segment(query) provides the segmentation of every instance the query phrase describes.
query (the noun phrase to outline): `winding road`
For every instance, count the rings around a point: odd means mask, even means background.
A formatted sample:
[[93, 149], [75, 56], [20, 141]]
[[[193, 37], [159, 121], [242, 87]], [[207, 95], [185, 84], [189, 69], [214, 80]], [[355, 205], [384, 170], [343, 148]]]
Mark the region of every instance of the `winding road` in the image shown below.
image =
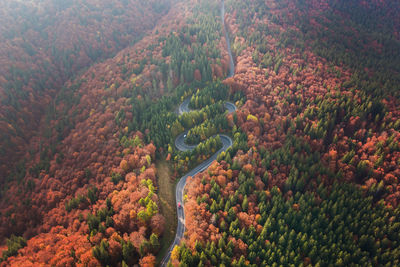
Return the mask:
[[[179, 203], [183, 203], [183, 194], [187, 179], [189, 176], [193, 176], [207, 169], [218, 156], [221, 152], [225, 151], [232, 146], [232, 139], [225, 135], [219, 134], [223, 147], [220, 149], [209, 158], [181, 177], [176, 187], [176, 203], [178, 223], [175, 238], [173, 242], [170, 246], [160, 265], [166, 267], [170, 259], [173, 248], [177, 245], [179, 245], [185, 230], [185, 216], [183, 207], [178, 207]], [[221, 18], [224, 28], [225, 36], [227, 44], [227, 49], [229, 54], [230, 66], [228, 78], [234, 76], [234, 64], [230, 46], [230, 43], [228, 34], [224, 20], [225, 12], [224, 2], [222, 2], [221, 13]], [[197, 145], [188, 145], [184, 142], [188, 131], [185, 131], [176, 138], [175, 143], [176, 148], [181, 151], [186, 151], [194, 149]], [[185, 99], [179, 107], [178, 112], [181, 114], [191, 111], [189, 107], [190, 97]], [[237, 109], [233, 103], [226, 101], [224, 104], [229, 113], [233, 112]]]

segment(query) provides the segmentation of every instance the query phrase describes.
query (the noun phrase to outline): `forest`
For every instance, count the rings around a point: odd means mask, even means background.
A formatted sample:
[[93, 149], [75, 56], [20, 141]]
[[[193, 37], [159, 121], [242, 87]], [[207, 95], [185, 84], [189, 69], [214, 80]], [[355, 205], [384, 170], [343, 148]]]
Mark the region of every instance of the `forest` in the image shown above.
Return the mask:
[[[329, 0], [265, 0], [185, 0], [139, 1], [134, 0], [90, 1], [2, 1], [0, 8], [0, 129], [0, 266], [234, 266], [398, 266], [400, 257], [400, 53], [400, 3], [395, 1]], [[179, 245], [172, 247], [167, 263], [163, 263], [169, 245], [166, 232], [176, 231], [166, 219], [164, 205], [178, 206], [178, 201], [167, 204], [161, 196], [159, 162], [169, 167], [168, 182], [174, 187], [182, 177], [218, 152], [218, 157], [208, 168], [187, 179], [183, 192], [184, 233]], [[229, 76], [230, 61], [227, 41], [231, 46], [235, 68], [233, 77]], [[222, 153], [222, 135], [232, 140], [232, 145]], [[184, 144], [193, 148], [182, 152], [176, 142], [183, 135]], [[227, 102], [235, 106], [235, 112], [227, 110]], [[187, 112], [181, 112], [182, 104], [186, 104]]]
[[168, 1], [131, 1], [115, 0], [100, 4], [92, 0], [88, 1], [74, 0], [72, 1], [34, 1], [30, 2], [12, 1], [7, 1], [0, 3], [1, 16], [0, 21], [0, 45], [2, 49], [0, 53], [0, 99], [1, 103], [0, 116], [0, 136], [2, 141], [0, 145], [0, 176], [5, 177], [10, 176], [10, 167], [22, 162], [20, 158], [26, 158], [25, 151], [35, 150], [30, 154], [37, 152], [37, 147], [33, 147], [29, 140], [41, 132], [42, 119], [49, 111], [44, 107], [56, 105], [54, 99], [61, 97], [60, 93], [68, 79], [78, 74], [82, 70], [94, 63], [113, 56], [122, 49], [137, 42], [146, 30], [152, 29], [159, 18], [167, 11], [170, 4]]
[[[237, 112], [237, 124], [247, 135], [248, 149], [228, 154], [205, 173], [198, 175], [188, 182], [186, 210], [187, 241], [173, 251], [171, 264], [210, 266], [222, 264], [226, 266], [251, 266], [306, 265], [325, 266], [331, 264], [339, 266], [356, 265], [365, 266], [398, 265], [399, 223], [397, 219], [399, 195], [399, 137], [398, 80], [399, 20], [399, 6], [388, 1], [375, 2], [369, 6], [358, 1], [328, 1], [323, 5], [310, 1], [267, 1], [233, 1], [227, 1], [228, 24], [235, 37], [232, 46], [236, 56], [237, 68], [234, 77], [225, 80], [232, 90], [244, 91], [247, 101]], [[384, 22], [379, 24], [367, 12], [375, 12]]]

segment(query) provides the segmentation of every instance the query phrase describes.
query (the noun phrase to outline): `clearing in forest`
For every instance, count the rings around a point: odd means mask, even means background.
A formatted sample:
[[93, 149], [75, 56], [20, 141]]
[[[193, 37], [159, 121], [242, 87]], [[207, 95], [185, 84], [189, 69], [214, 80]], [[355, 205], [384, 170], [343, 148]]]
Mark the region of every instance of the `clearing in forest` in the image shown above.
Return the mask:
[[157, 256], [157, 262], [160, 262], [168, 249], [174, 238], [177, 225], [176, 213], [175, 202], [175, 183], [171, 179], [170, 174], [170, 170], [168, 164], [164, 159], [156, 164], [157, 169], [158, 187], [158, 195], [160, 200], [161, 206], [161, 212], [165, 219], [165, 229], [160, 244], [161, 244], [161, 248]]

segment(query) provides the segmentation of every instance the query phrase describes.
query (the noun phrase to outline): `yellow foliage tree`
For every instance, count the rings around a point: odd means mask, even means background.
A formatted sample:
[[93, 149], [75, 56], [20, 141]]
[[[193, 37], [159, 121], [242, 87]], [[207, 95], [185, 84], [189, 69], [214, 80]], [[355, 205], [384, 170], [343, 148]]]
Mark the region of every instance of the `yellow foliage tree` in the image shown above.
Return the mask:
[[172, 251], [171, 254], [171, 260], [178, 260], [179, 258], [179, 251], [180, 253], [179, 248], [178, 246], [175, 246]]
[[250, 114], [247, 116], [247, 120], [252, 120], [250, 121], [258, 122], [258, 118], [255, 116]]

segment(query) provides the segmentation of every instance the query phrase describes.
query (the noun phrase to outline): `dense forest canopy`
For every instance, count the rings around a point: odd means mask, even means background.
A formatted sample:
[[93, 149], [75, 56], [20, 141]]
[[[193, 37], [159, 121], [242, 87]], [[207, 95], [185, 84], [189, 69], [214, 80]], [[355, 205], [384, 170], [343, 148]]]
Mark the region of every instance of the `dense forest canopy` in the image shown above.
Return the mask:
[[37, 150], [37, 147], [31, 147], [30, 141], [33, 136], [39, 134], [43, 116], [46, 112], [51, 113], [46, 107], [56, 104], [54, 99], [67, 80], [97, 61], [111, 57], [123, 48], [136, 42], [144, 35], [145, 31], [152, 29], [160, 17], [168, 11], [171, 2], [165, 1], [89, 1], [74, 0], [70, 1], [1, 1], [0, 6], [0, 44], [1, 48], [0, 53], [0, 101], [1, 105], [0, 114], [1, 141], [0, 146], [0, 174], [4, 180], [4, 176], [9, 175], [12, 167], [26, 156], [25, 152], [31, 150]]
[[[0, 266], [157, 266], [167, 251], [174, 225], [167, 221], [166, 206], [181, 208], [185, 215], [184, 235], [178, 246], [173, 247], [168, 266], [237, 266], [320, 265], [398, 266], [400, 257], [400, 93], [400, 1], [288, 0], [173, 0], [152, 1], [121, 0], [21, 1], [0, 1], [0, 165]], [[182, 203], [167, 203], [162, 194], [162, 185], [166, 182], [173, 187], [181, 177], [217, 153], [218, 157], [207, 169], [187, 179]], [[230, 53], [226, 42], [230, 44], [235, 65], [233, 77], [229, 77]], [[176, 141], [184, 135], [184, 144], [192, 148], [182, 152]], [[227, 151], [219, 153], [224, 141], [222, 137], [233, 141]], [[238, 110], [227, 110], [227, 102]], [[181, 113], [182, 102], [188, 109]]]

